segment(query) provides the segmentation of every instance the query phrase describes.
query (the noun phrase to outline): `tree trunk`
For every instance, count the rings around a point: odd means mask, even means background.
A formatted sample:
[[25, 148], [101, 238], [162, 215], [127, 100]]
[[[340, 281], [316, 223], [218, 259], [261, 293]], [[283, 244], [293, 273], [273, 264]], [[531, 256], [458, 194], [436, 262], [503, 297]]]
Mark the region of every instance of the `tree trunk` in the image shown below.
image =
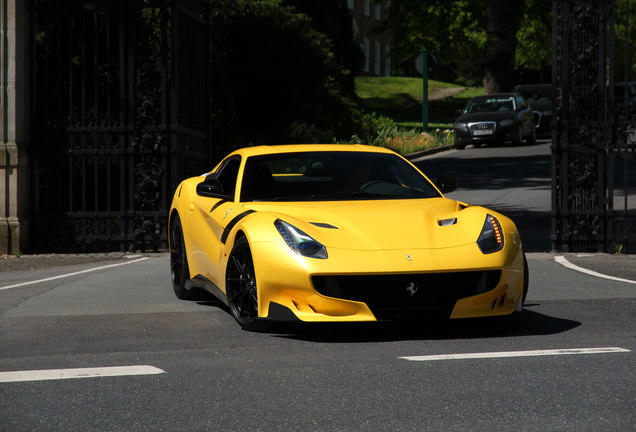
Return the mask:
[[486, 0], [486, 28], [487, 38], [485, 46], [484, 71], [484, 86], [486, 94], [510, 91], [514, 85], [513, 69], [515, 50], [517, 45], [516, 34], [519, 28], [523, 2], [504, 0]]

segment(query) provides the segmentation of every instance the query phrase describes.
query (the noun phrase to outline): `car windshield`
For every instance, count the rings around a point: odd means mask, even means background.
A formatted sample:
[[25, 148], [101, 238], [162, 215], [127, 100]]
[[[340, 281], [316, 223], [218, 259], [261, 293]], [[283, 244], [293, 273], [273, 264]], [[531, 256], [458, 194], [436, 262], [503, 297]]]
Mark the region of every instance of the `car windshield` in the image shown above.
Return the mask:
[[244, 171], [241, 192], [241, 201], [333, 201], [383, 199], [410, 199], [440, 197], [441, 196], [431, 183], [409, 164], [396, 155], [367, 152], [322, 151], [318, 152], [304, 152], [254, 156], [247, 159]]
[[465, 112], [470, 113], [488, 112], [507, 111], [514, 111], [516, 107], [515, 101], [513, 97], [495, 97], [491, 98], [478, 98], [470, 100], [466, 108]]

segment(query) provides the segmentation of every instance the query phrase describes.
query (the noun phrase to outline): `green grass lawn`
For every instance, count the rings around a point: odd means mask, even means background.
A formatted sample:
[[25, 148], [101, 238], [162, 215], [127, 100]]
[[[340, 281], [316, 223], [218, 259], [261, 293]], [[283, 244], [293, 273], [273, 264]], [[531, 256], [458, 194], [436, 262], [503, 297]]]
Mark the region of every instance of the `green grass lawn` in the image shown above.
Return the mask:
[[[356, 92], [359, 98], [359, 105], [368, 112], [374, 112], [392, 119], [401, 127], [408, 128], [422, 128], [422, 78], [390, 77], [356, 77]], [[457, 115], [456, 112], [464, 107], [468, 99], [476, 95], [484, 94], [484, 88], [469, 88], [456, 95], [440, 101], [429, 102], [429, 128], [451, 129]], [[429, 94], [441, 88], [464, 87], [460, 85], [429, 80], [428, 85]]]

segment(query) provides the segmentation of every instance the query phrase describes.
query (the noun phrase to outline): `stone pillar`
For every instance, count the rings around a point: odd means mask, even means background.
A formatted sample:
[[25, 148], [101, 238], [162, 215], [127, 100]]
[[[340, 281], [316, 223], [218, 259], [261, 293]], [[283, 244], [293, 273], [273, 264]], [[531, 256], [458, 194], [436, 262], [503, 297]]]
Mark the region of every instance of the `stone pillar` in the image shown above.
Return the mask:
[[26, 67], [28, 60], [28, 15], [27, 0], [0, 0], [0, 254], [19, 254], [27, 248], [28, 232], [26, 217], [28, 213], [28, 176], [27, 153], [28, 109], [28, 87], [29, 75]]

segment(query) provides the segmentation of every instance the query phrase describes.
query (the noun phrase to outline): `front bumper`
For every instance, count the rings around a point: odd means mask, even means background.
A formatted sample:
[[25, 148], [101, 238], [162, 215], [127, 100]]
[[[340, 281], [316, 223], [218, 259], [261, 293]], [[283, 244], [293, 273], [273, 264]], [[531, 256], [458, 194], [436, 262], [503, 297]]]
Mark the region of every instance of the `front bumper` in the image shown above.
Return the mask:
[[454, 135], [455, 143], [464, 145], [473, 144], [477, 144], [495, 142], [502, 143], [500, 142], [514, 141], [517, 137], [517, 125], [501, 126], [500, 124], [496, 124], [491, 133], [486, 135], [478, 135], [478, 130], [472, 130], [467, 127], [456, 127], [454, 130]]
[[252, 244], [259, 294], [259, 317], [277, 320], [298, 320], [308, 322], [336, 322], [369, 321], [405, 317], [462, 318], [504, 315], [514, 312], [517, 301], [523, 293], [523, 255], [518, 235], [506, 236], [506, 246], [502, 251], [484, 256], [474, 244], [439, 250], [424, 249], [412, 251], [360, 251], [329, 249], [329, 258], [325, 260], [307, 259], [295, 254], [284, 245], [266, 242]]

